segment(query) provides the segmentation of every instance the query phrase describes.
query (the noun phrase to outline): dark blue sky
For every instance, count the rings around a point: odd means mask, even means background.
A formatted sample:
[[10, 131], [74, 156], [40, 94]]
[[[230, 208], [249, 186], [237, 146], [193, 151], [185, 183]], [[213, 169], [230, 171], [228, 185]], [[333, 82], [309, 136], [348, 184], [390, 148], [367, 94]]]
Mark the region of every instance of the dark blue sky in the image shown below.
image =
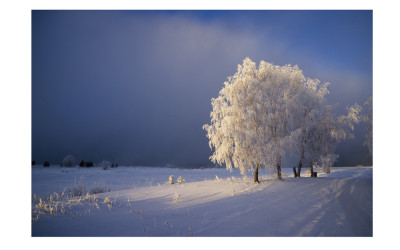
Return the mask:
[[[169, 164], [191, 166], [211, 165], [208, 158], [211, 153], [202, 125], [209, 122], [211, 108], [210, 99], [217, 96], [227, 77], [233, 75], [244, 58], [248, 57], [257, 62], [263, 60], [278, 64], [298, 64], [306, 76], [330, 82], [329, 103], [337, 104], [336, 113], [344, 113], [345, 107], [357, 103], [362, 104], [372, 93], [372, 11], [43, 11], [33, 10], [32, 15], [32, 159], [40, 163], [46, 159], [57, 165], [65, 155], [72, 154], [79, 160], [91, 160], [97, 162], [104, 159], [130, 165], [164, 165]], [[363, 126], [358, 126], [355, 139], [339, 145], [339, 165], [372, 164], [366, 147], [362, 146], [363, 136]]]

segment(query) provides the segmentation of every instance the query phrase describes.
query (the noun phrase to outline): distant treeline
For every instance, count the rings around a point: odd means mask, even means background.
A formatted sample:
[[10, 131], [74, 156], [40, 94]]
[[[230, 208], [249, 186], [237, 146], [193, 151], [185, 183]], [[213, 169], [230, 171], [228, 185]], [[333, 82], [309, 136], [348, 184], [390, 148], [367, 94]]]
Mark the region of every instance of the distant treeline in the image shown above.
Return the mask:
[[[79, 167], [94, 167], [94, 163], [91, 161], [86, 161], [82, 160], [79, 164]], [[43, 167], [50, 167], [50, 162], [48, 161], [44, 161], [43, 163]], [[119, 167], [118, 166], [118, 164], [114, 163], [112, 163], [110, 167], [113, 168]], [[33, 160], [32, 162], [32, 166], [36, 165], [36, 161]], [[59, 163], [60, 167], [64, 166], [63, 165], [63, 163]]]
[[93, 167], [94, 165], [92, 161], [86, 161], [86, 162], [82, 160], [79, 164], [80, 167]]

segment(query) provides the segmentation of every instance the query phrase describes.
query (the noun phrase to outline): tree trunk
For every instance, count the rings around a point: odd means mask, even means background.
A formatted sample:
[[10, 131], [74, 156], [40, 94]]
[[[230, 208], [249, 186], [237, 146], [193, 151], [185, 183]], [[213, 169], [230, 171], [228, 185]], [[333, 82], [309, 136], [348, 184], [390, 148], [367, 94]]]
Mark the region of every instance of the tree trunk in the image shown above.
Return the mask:
[[301, 170], [302, 166], [302, 158], [301, 158], [298, 164], [297, 176], [295, 177], [300, 177]]
[[281, 159], [279, 156], [279, 161], [277, 163], [277, 176], [278, 180], [281, 180], [282, 179], [281, 168]]
[[[303, 136], [301, 148], [301, 154], [300, 159], [298, 165], [297, 177], [300, 177], [301, 170], [304, 157], [305, 147], [306, 140], [305, 137], [305, 131], [304, 127], [302, 132]], [[304, 116], [305, 117], [306, 113]]]
[[313, 177], [313, 172], [314, 174], [313, 167], [313, 163], [311, 160], [311, 168], [310, 166], [311, 177]]
[[297, 172], [296, 174], [296, 169], [297, 168], [293, 167], [293, 171], [295, 179], [297, 176], [298, 178]]
[[256, 164], [256, 168], [254, 174], [254, 183], [259, 183], [258, 177], [259, 165], [260, 164]]

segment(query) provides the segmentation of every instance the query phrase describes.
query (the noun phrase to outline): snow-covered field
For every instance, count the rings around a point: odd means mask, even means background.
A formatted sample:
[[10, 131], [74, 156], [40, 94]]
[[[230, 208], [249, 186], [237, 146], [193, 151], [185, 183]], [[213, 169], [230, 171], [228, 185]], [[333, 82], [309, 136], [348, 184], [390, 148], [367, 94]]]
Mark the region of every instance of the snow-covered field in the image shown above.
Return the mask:
[[[277, 181], [268, 172], [260, 172], [261, 184], [253, 184], [251, 173], [243, 178], [237, 170], [230, 172], [222, 168], [200, 169], [184, 169], [141, 167], [121, 167], [105, 170], [98, 168], [62, 168], [54, 166], [47, 168], [36, 166], [32, 168], [32, 236], [39, 236], [372, 236], [372, 168], [334, 168], [331, 174], [319, 173], [318, 178], [311, 178], [303, 173], [302, 178], [293, 178], [292, 169], [284, 169], [284, 181]], [[83, 196], [69, 197], [68, 192], [82, 192]], [[170, 175], [174, 176], [175, 184], [171, 185], [166, 183]], [[175, 182], [180, 175], [186, 180], [182, 185]], [[93, 194], [97, 189], [107, 192]]]

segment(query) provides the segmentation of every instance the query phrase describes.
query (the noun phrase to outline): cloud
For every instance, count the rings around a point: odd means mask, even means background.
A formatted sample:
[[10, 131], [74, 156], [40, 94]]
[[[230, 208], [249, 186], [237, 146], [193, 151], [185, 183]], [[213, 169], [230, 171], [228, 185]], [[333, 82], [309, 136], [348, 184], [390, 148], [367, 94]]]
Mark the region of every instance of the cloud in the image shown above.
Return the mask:
[[[175, 161], [179, 163], [205, 163], [208, 159], [209, 151], [204, 133], [201, 129], [202, 125], [207, 122], [210, 110], [210, 98], [216, 96], [227, 76], [233, 74], [237, 65], [246, 55], [256, 52], [256, 40], [246, 35], [228, 31], [218, 25], [202, 23], [179, 17], [153, 17], [134, 16], [108, 18], [106, 23], [101, 15], [94, 13], [87, 13], [80, 15], [74, 14], [74, 18], [48, 17], [46, 24], [47, 35], [34, 36], [34, 48], [33, 64], [43, 66], [34, 72], [33, 83], [33, 156], [42, 159], [51, 152], [54, 162], [71, 152], [79, 158], [90, 156], [100, 160], [104, 158], [111, 160], [115, 158], [129, 163], [150, 164], [162, 164]], [[41, 33], [42, 26], [34, 22], [34, 34]], [[35, 54], [40, 49], [47, 53]], [[66, 45], [72, 50], [65, 51]]]
[[[32, 127], [33, 157], [38, 161], [52, 156], [51, 161], [60, 161], [66, 154], [73, 154], [78, 158], [99, 161], [104, 159], [121, 161], [130, 164], [152, 165], [172, 163], [183, 165], [190, 164], [195, 165], [208, 164], [210, 152], [202, 125], [208, 122], [211, 109], [210, 99], [217, 96], [227, 77], [233, 75], [244, 58], [248, 57], [257, 62], [263, 60], [279, 64], [298, 64], [308, 76], [331, 82], [331, 101], [349, 105], [372, 94], [372, 89], [364, 86], [371, 83], [370, 76], [353, 70], [349, 67], [343, 68], [310, 49], [296, 49], [293, 45], [295, 39], [279, 29], [280, 22], [272, 20], [264, 23], [262, 19], [248, 20], [245, 14], [241, 17], [225, 15], [207, 20], [182, 12], [177, 13], [145, 11], [121, 12], [62, 11], [34, 12], [32, 36], [33, 67], [32, 86]], [[279, 36], [283, 33], [289, 36]]]

